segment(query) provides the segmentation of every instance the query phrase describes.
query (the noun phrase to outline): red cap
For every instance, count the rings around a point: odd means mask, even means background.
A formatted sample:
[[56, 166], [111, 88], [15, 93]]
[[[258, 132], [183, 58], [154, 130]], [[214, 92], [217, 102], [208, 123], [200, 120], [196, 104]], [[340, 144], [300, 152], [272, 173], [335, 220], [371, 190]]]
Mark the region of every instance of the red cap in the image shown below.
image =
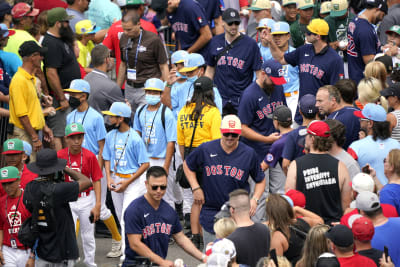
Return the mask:
[[373, 224], [371, 220], [365, 217], [362, 217], [355, 220], [352, 225], [352, 230], [354, 238], [361, 241], [368, 241], [372, 239], [374, 235], [374, 228]]
[[18, 3], [12, 8], [11, 13], [12, 17], [15, 18], [20, 18], [28, 16], [30, 17], [34, 17], [38, 15], [39, 13], [39, 9], [32, 8], [29, 4], [21, 2], [19, 3]]
[[329, 126], [326, 122], [322, 121], [318, 121], [314, 120], [308, 125], [307, 129], [307, 133], [315, 136], [324, 137], [329, 137], [330, 135], [330, 130]]
[[292, 189], [288, 191], [287, 190], [286, 195], [293, 201], [293, 205], [296, 206], [303, 208], [306, 206], [306, 200], [305, 195], [301, 192], [297, 190]]

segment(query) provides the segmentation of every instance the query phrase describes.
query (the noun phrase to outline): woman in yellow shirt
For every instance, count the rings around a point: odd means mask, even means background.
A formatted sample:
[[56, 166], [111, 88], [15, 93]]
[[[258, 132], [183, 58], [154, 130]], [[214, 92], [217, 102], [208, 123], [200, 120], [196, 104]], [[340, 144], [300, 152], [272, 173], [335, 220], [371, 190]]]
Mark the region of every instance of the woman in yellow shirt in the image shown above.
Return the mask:
[[[182, 158], [184, 159], [188, 154], [203, 143], [213, 140], [221, 138], [220, 125], [221, 127], [221, 115], [214, 101], [213, 83], [212, 80], [207, 77], [200, 77], [193, 83], [194, 89], [193, 95], [191, 99], [182, 109], [178, 114], [177, 129], [177, 140]], [[192, 205], [190, 220], [191, 221], [192, 241], [200, 249], [200, 228], [199, 219], [201, 206], [197, 205]], [[197, 171], [196, 176], [200, 185], [202, 175], [201, 171]], [[194, 132], [192, 147], [192, 150], [190, 148], [193, 132]]]

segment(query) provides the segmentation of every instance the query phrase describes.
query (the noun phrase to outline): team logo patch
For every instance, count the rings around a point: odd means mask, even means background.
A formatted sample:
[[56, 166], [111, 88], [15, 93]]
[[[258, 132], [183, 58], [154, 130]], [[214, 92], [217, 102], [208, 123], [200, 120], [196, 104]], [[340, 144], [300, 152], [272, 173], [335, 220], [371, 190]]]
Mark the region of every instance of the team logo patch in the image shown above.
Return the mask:
[[8, 170], [6, 169], [4, 170], [2, 170], [1, 173], [1, 177], [4, 178], [8, 177]]
[[398, 31], [400, 28], [400, 26], [396, 25], [394, 26], [392, 26], [394, 31]]
[[235, 126], [236, 122], [233, 120], [229, 120], [231, 121], [228, 121], [229, 128], [235, 128]]
[[268, 66], [265, 70], [265, 71], [267, 74], [271, 74], [271, 68], [269, 67]]
[[349, 31], [353, 34], [356, 27], [354, 22], [350, 22], [348, 26]]
[[203, 23], [201, 22], [203, 21], [201, 17], [198, 17], [197, 19], [199, 23]]
[[339, 10], [339, 4], [333, 4], [333, 9], [335, 10]]
[[274, 160], [274, 156], [270, 153], [268, 153], [266, 157], [267, 161], [269, 161], [270, 162]]
[[12, 141], [8, 143], [7, 148], [10, 149], [14, 149], [14, 142]]
[[77, 124], [72, 124], [71, 127], [72, 132], [73, 131], [77, 131]]
[[[280, 25], [281, 24], [278, 23], [274, 24], [274, 30], [280, 30]], [[265, 24], [265, 26], [266, 26], [266, 25]]]
[[231, 17], [235, 17], [235, 12], [231, 12], [230, 15]]
[[284, 76], [284, 69], [280, 69], [278, 70], [278, 74], [281, 78], [281, 76]]

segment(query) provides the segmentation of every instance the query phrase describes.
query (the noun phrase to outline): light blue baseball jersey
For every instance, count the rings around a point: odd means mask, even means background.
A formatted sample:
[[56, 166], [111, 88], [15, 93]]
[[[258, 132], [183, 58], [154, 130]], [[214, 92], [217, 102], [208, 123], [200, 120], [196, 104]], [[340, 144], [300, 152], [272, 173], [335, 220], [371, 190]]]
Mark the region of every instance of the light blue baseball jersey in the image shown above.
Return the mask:
[[172, 112], [169, 108], [165, 108], [165, 129], [163, 128], [162, 121], [162, 117], [161, 117], [163, 105], [159, 106], [158, 110], [152, 111], [147, 110], [147, 105], [142, 109], [139, 106], [138, 110], [141, 110], [139, 119], [138, 116], [139, 111], [135, 113], [134, 124], [133, 128], [137, 131], [141, 132], [143, 142], [145, 143], [147, 149], [147, 153], [148, 157], [161, 158], [165, 158], [166, 154], [167, 142], [176, 142], [177, 132], [176, 127], [176, 121]]
[[[299, 90], [299, 67], [297, 66], [293, 66], [289, 64], [285, 65], [282, 65], [284, 72], [284, 77], [287, 83], [283, 85], [282, 84], [285, 93], [294, 92]], [[296, 50], [293, 46], [289, 46], [288, 51], [285, 52], [287, 53]]]
[[[146, 148], [140, 136], [134, 129], [130, 128], [129, 131], [124, 132], [120, 132], [115, 129], [109, 132], [106, 136], [105, 144], [102, 155], [104, 160], [110, 161], [110, 165], [111, 171], [123, 174], [131, 174], [136, 172], [140, 166], [140, 165], [149, 161], [147, 154]], [[115, 164], [117, 166], [115, 169]]]
[[261, 42], [258, 43], [258, 44], [263, 62], [264, 62], [270, 59], [273, 59], [271, 52], [269, 47], [267, 47], [263, 46]]
[[67, 115], [66, 121], [67, 125], [73, 123], [80, 123], [84, 126], [85, 132], [84, 140], [82, 144], [83, 147], [89, 150], [97, 156], [99, 152], [99, 146], [98, 141], [105, 139], [107, 133], [105, 128], [103, 116], [97, 111], [90, 106], [87, 111], [80, 112], [76, 109]]

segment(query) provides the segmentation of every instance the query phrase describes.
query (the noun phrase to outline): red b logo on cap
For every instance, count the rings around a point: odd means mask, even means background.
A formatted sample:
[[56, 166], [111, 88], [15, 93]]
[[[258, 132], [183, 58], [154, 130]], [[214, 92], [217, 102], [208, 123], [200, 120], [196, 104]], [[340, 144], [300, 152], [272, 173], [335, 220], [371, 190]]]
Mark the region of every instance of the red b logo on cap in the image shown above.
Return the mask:
[[235, 121], [234, 120], [230, 120], [229, 122], [228, 120], [228, 124], [229, 128], [235, 128]]

